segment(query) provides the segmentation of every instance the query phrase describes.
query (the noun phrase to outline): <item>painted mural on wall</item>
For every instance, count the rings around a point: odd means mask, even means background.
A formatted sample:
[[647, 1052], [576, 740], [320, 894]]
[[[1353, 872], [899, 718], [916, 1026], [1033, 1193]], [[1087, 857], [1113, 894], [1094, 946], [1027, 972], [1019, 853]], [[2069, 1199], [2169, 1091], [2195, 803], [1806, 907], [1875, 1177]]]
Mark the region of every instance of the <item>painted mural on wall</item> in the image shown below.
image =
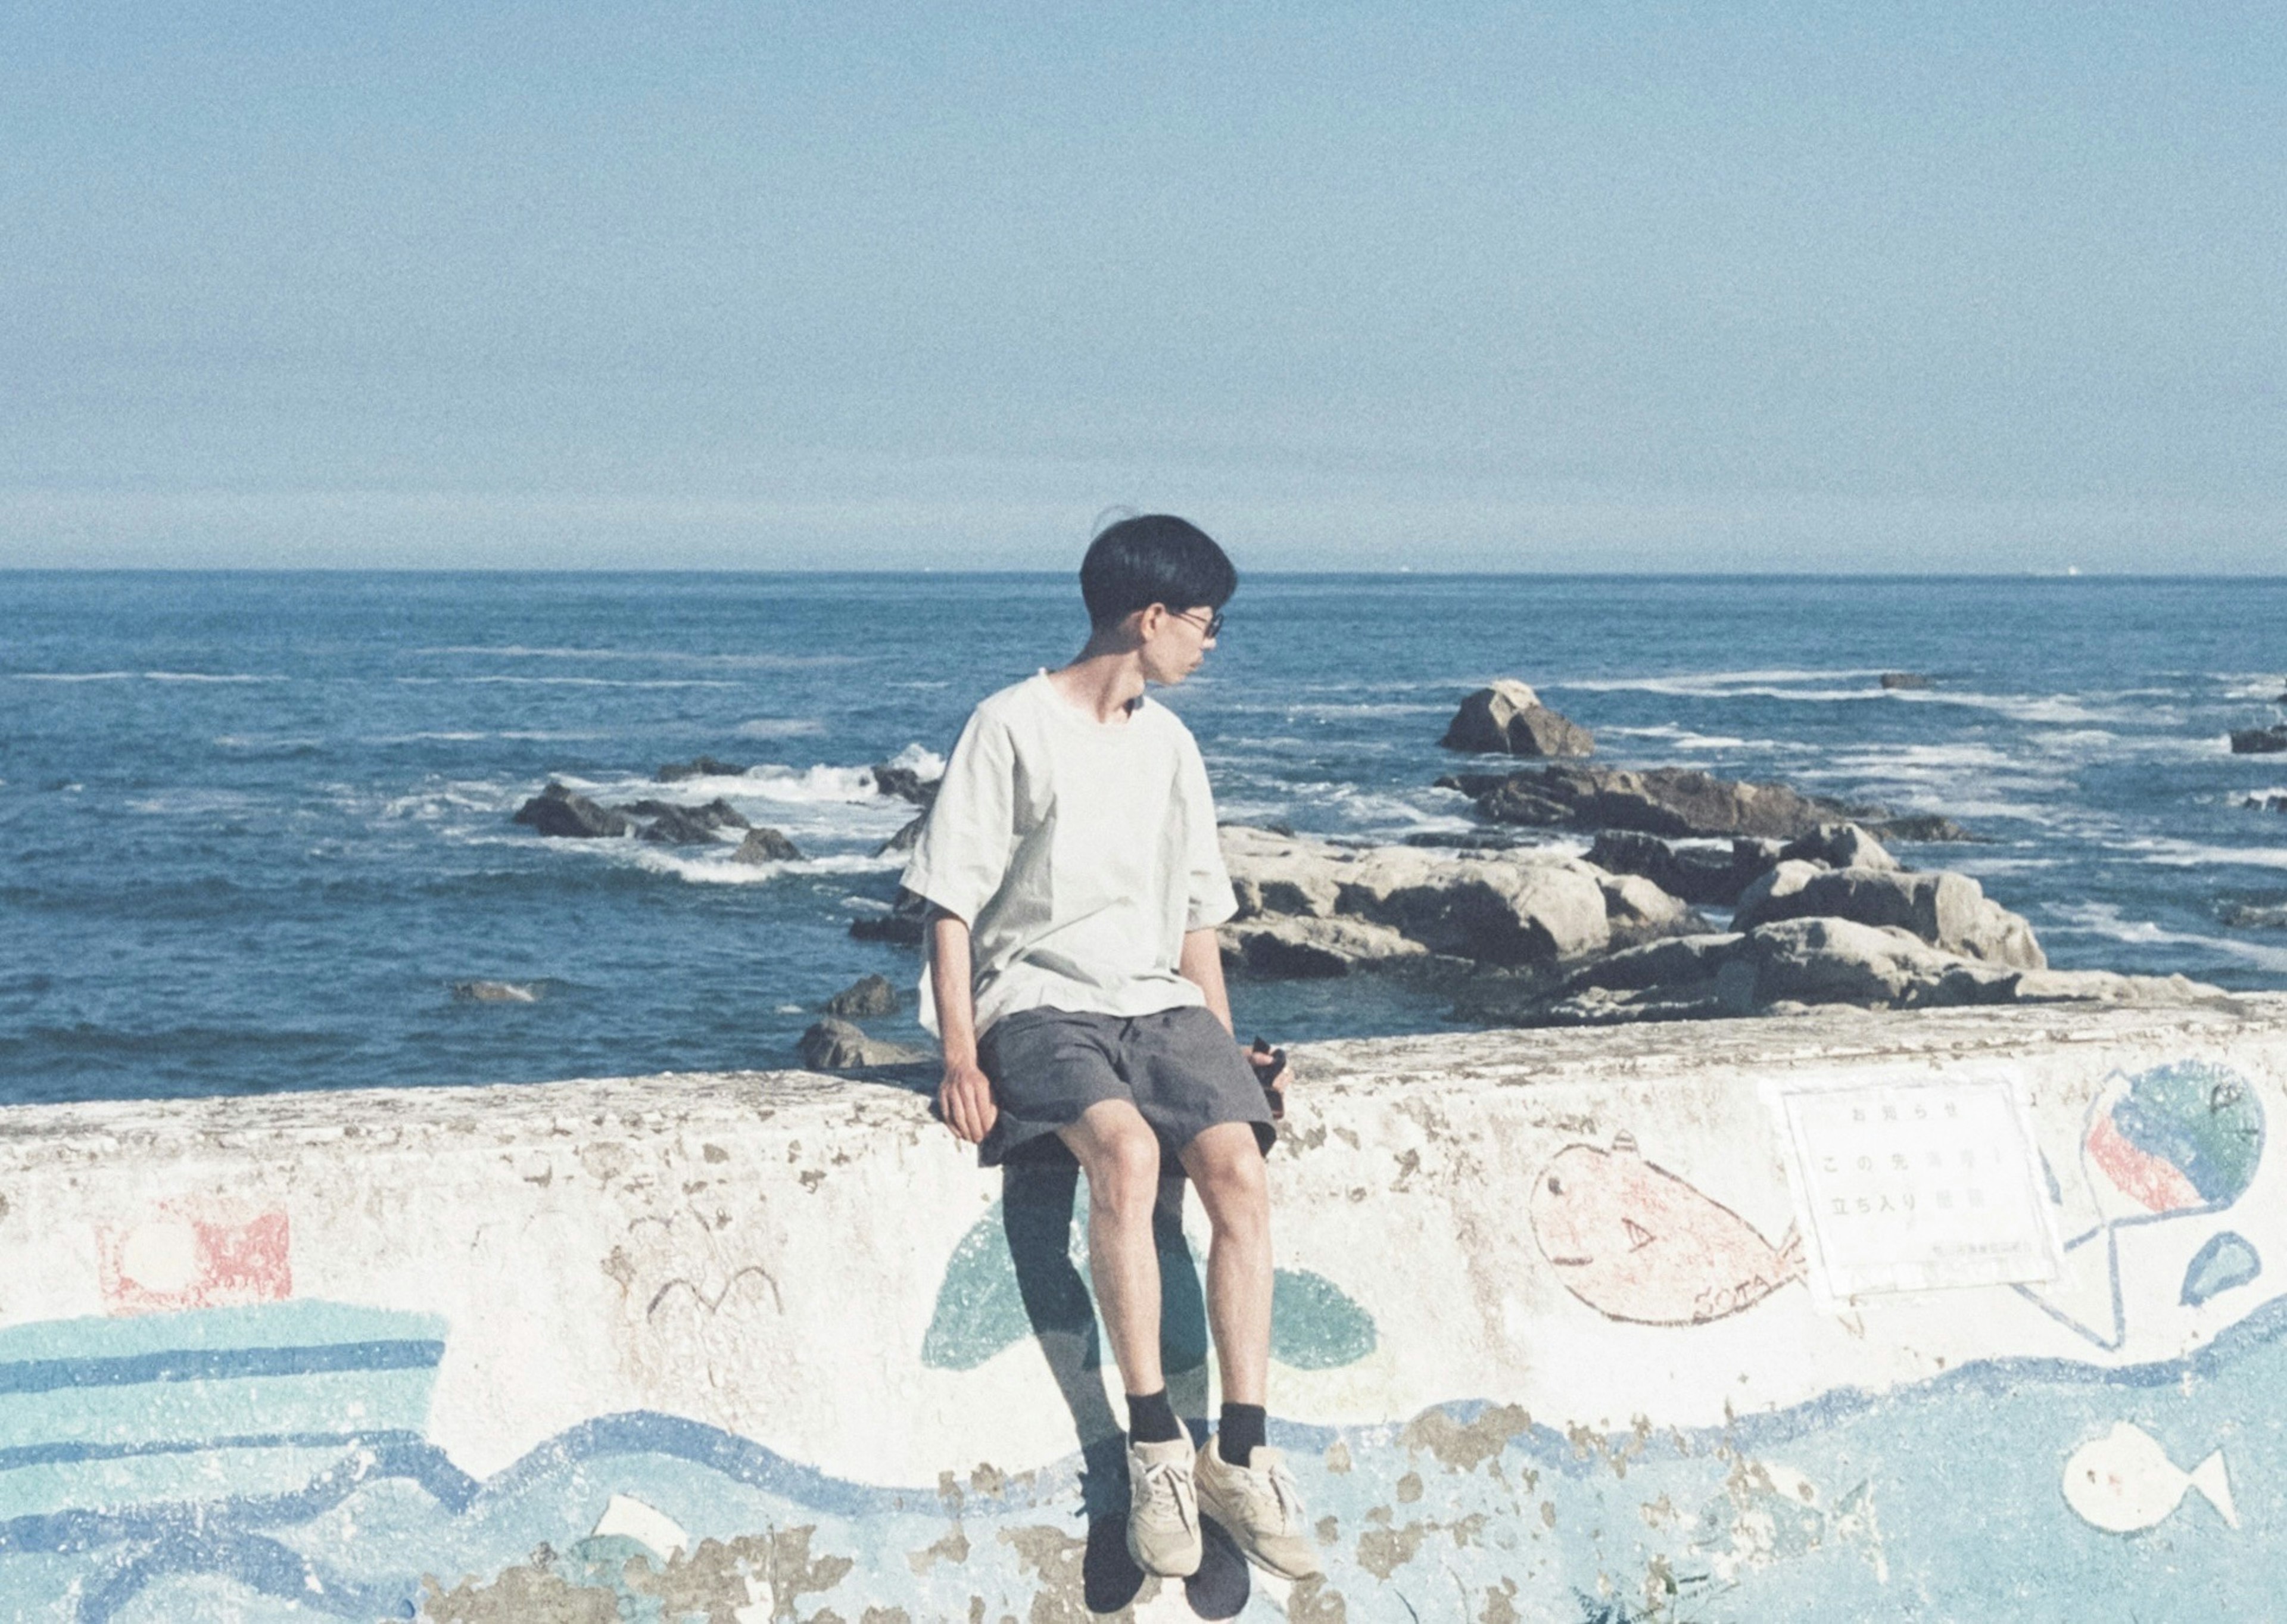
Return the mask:
[[1792, 1227], [1776, 1246], [1735, 1211], [1644, 1158], [1632, 1133], [1621, 1132], [1608, 1151], [1583, 1143], [1565, 1146], [1537, 1175], [1530, 1201], [1531, 1220], [1539, 1249], [1571, 1293], [1610, 1319], [1646, 1325], [1683, 1326], [1704, 1323], [1746, 1310], [1805, 1273], [1801, 1238]]
[[[2223, 1066], [2188, 1061], [2109, 1078], [2091, 1102], [2077, 1147], [2078, 1190], [2071, 1204], [2086, 1223], [2065, 1240], [2066, 1276], [2052, 1287], [2017, 1287], [2047, 1313], [2102, 1351], [2123, 1348], [2129, 1332], [2130, 1295], [2124, 1286], [2120, 1248], [2122, 1232], [2213, 1216], [2234, 1206], [2251, 1185], [2262, 1160], [2266, 1134], [2261, 1102], [2250, 1082]], [[2187, 1266], [2174, 1296], [2188, 1307], [2252, 1283], [2261, 1274], [2261, 1259], [2251, 1241], [2228, 1229], [2212, 1236]], [[2068, 1191], [2052, 1178], [2052, 1196], [2061, 1208], [2068, 1206]]]
[[[591, 1417], [480, 1480], [425, 1438], [431, 1394], [451, 1332], [436, 1316], [296, 1297], [287, 1215], [179, 1202], [108, 1225], [97, 1237], [104, 1316], [0, 1328], [0, 1620], [141, 1624], [392, 1619], [732, 1624], [1191, 1618], [1749, 1624], [1783, 1618], [1982, 1618], [2005, 1594], [2022, 1618], [2248, 1618], [2247, 1578], [2287, 1564], [2287, 1430], [2275, 1422], [2287, 1380], [2287, 1295], [2259, 1299], [2260, 1259], [2227, 1220], [2261, 1166], [2264, 1115], [2250, 1085], [2217, 1066], [2175, 1066], [2111, 1080], [2071, 1145], [2085, 1188], [2055, 1184], [2077, 1260], [2111, 1257], [2109, 1287], [2124, 1312], [2248, 1301], [2200, 1347], [2161, 1361], [2105, 1363], [2124, 1323], [2075, 1325], [2093, 1357], [1984, 1359], [1885, 1394], [1847, 1389], [1706, 1428], [1555, 1429], [1508, 1405], [1460, 1400], [1368, 1426], [1273, 1425], [1318, 1521], [1327, 1578], [1296, 1589], [1252, 1576], [1223, 1542], [1189, 1587], [1145, 1580], [1124, 1562], [1115, 1458], [1099, 1448], [1018, 1475], [978, 1463], [926, 1485], [856, 1483], [715, 1427], [647, 1411]], [[1800, 1248], [1767, 1233], [1621, 1136], [1567, 1145], [1539, 1166], [1525, 1222], [1551, 1279], [1602, 1319], [1687, 1350], [1702, 1327], [1801, 1292]], [[1069, 1184], [1014, 1190], [954, 1247], [920, 1359], [930, 1368], [972, 1371], [1019, 1336], [1096, 1337], [1080, 1270], [1085, 1217]], [[1298, 1271], [1280, 1277], [1281, 1359], [1324, 1370], [1369, 1356], [1403, 1303], [1359, 1303], [1332, 1280]], [[2179, 1280], [2121, 1279], [2115, 1232], [2157, 1222], [2212, 1225]], [[1205, 1360], [1204, 1326], [1175, 1315], [1170, 1344]], [[1162, 1225], [1163, 1258], [1195, 1269], [1179, 1222]], [[1977, 1288], [2001, 1310], [2022, 1300], [1999, 1286]]]

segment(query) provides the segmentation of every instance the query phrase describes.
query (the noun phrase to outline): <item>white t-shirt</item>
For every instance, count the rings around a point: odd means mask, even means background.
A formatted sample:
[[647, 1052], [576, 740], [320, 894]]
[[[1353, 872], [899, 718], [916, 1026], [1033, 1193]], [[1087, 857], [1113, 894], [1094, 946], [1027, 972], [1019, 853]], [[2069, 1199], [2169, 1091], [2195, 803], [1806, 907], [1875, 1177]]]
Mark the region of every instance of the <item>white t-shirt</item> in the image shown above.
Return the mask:
[[[1123, 723], [1102, 724], [1059, 695], [1044, 671], [989, 696], [975, 709], [954, 749], [902, 884], [970, 925], [977, 1033], [1016, 1010], [1041, 1007], [1128, 1017], [1205, 1002], [1202, 990], [1177, 972], [1183, 934], [1231, 918], [1238, 906], [1222, 857], [1207, 772], [1191, 733], [1165, 706], [1140, 699]], [[925, 954], [919, 1006], [922, 1026], [938, 1031]]]

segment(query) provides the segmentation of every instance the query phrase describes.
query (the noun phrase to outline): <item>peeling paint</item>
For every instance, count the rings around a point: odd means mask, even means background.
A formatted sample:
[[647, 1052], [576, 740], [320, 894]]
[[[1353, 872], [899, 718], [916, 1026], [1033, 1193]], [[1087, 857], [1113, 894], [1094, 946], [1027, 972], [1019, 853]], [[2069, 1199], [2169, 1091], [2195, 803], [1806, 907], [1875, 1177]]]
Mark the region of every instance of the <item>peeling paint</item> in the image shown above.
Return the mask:
[[1468, 1423], [1460, 1423], [1443, 1406], [1423, 1412], [1406, 1425], [1400, 1440], [1410, 1450], [1428, 1452], [1450, 1472], [1469, 1472], [1500, 1454], [1513, 1439], [1531, 1430], [1531, 1415], [1520, 1406], [1487, 1406]]

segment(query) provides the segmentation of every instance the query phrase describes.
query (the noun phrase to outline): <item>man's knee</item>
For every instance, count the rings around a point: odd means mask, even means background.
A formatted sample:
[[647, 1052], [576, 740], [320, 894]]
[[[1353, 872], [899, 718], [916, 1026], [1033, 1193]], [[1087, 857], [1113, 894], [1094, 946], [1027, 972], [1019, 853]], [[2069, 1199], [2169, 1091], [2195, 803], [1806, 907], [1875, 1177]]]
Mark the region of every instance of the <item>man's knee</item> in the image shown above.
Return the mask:
[[1093, 1203], [1125, 1215], [1148, 1215], [1157, 1197], [1159, 1172], [1159, 1152], [1157, 1137], [1141, 1120], [1100, 1135], [1085, 1163]]
[[1219, 1145], [1191, 1158], [1189, 1168], [1212, 1223], [1220, 1227], [1267, 1222], [1269, 1208], [1267, 1173], [1263, 1158], [1251, 1137], [1241, 1143]]

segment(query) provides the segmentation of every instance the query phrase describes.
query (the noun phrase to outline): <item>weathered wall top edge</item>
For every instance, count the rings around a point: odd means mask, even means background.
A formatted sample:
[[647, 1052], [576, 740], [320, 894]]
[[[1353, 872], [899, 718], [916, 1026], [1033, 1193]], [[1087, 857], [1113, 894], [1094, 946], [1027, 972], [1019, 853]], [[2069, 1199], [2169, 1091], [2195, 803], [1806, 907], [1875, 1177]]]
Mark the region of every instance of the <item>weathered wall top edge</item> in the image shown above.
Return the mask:
[[[925, 1124], [935, 1068], [927, 1066], [838, 1076], [796, 1070], [676, 1073], [541, 1082], [20, 1105], [0, 1109], [0, 1150], [20, 1162], [69, 1142], [206, 1141], [218, 1150], [262, 1143], [389, 1142], [410, 1131], [522, 1141], [555, 1135], [590, 1135], [598, 1127], [655, 1132], [749, 1126], [768, 1119], [806, 1127]], [[1444, 1088], [1591, 1083], [1687, 1068], [1745, 1069], [1918, 1055], [2003, 1055], [2066, 1043], [2134, 1042], [2166, 1036], [2243, 1040], [2259, 1033], [2287, 1042], [2287, 994], [2243, 994], [2172, 1005], [2026, 1007], [1897, 1012], [1829, 1009], [1799, 1016], [1599, 1028], [1481, 1030], [1333, 1042], [1294, 1047], [1304, 1086], [1337, 1094], [1388, 1084]]]

